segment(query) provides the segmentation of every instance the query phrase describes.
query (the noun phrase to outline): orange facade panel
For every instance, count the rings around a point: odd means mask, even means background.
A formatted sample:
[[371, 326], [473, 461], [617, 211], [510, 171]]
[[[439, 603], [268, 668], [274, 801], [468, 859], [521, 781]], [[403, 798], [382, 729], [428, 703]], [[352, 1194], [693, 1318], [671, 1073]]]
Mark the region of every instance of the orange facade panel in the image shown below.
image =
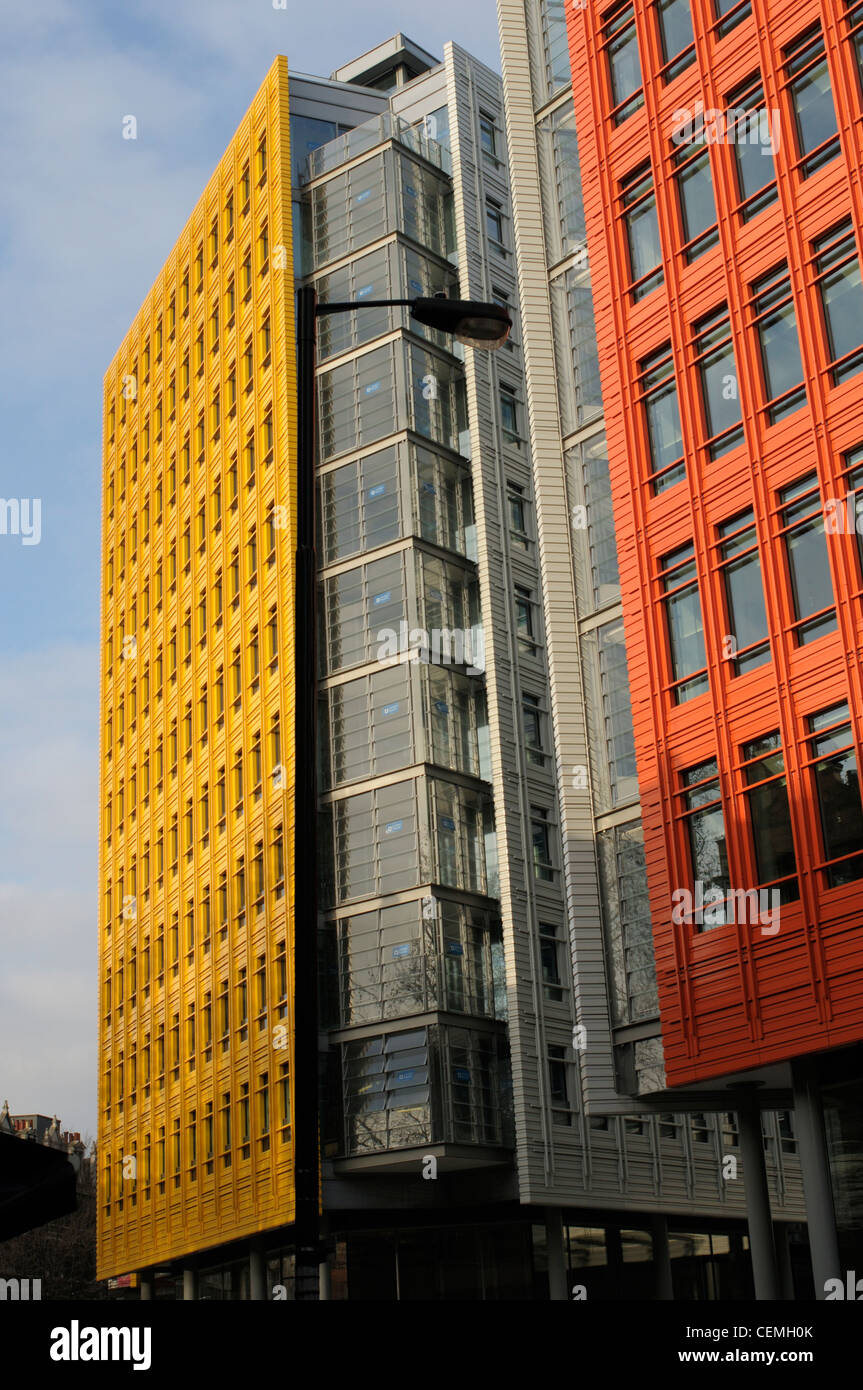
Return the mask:
[[668, 1082], [679, 1085], [861, 1039], [863, 1031], [863, 909], [863, 822], [858, 775], [863, 702], [863, 512], [855, 490], [863, 485], [863, 296], [860, 277], [863, 145], [863, 6], [778, 0], [635, 0], [621, 5], [568, 7], [575, 110], [609, 454]]

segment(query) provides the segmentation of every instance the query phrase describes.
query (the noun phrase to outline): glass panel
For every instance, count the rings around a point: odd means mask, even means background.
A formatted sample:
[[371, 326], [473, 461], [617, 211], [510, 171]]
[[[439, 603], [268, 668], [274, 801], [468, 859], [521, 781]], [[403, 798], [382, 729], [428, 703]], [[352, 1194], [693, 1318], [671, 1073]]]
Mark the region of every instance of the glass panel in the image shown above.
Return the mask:
[[784, 777], [765, 784], [747, 793], [759, 883], [769, 882], [796, 873], [796, 862], [786, 782]]
[[808, 153], [837, 133], [836, 118], [826, 57], [804, 75], [795, 81], [791, 88], [792, 100], [796, 118], [801, 155]]

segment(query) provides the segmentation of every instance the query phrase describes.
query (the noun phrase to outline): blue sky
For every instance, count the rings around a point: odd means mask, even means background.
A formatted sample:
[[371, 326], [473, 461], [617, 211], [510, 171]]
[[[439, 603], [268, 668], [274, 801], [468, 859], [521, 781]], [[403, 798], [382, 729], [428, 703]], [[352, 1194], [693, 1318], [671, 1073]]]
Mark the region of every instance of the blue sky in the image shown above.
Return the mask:
[[[435, 54], [451, 38], [497, 69], [499, 65], [494, 0], [436, 0], [433, 5], [331, 3], [319, 6], [287, 0], [287, 9], [273, 9], [272, 0], [141, 0], [133, 6], [110, 0], [41, 0], [5, 10], [0, 58], [0, 118], [4, 135], [5, 173], [0, 210], [0, 498], [41, 500], [41, 539], [27, 546], [20, 535], [0, 534], [0, 934], [0, 1094], [14, 1112], [58, 1113], [65, 1127], [95, 1133], [98, 675], [101, 403], [102, 375], [276, 53], [285, 53], [293, 70], [324, 75], [400, 30]], [[137, 140], [122, 139], [123, 117], [137, 120]]]

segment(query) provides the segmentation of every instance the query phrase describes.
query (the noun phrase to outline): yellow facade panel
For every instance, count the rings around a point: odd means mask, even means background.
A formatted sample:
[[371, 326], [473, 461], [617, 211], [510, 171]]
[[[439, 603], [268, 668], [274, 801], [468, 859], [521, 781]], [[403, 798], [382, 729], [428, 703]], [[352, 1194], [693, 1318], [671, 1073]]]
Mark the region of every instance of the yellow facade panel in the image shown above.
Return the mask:
[[100, 809], [99, 1276], [106, 1279], [293, 1220], [292, 1059], [295, 450], [296, 442], [293, 249], [287, 61], [276, 59], [104, 378], [104, 433]]

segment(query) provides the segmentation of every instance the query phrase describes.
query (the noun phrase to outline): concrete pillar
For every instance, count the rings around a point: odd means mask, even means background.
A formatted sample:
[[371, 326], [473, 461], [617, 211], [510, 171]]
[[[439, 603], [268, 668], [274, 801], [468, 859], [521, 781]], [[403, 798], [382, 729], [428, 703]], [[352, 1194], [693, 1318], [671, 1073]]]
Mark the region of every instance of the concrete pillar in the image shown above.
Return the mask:
[[748, 1088], [738, 1091], [737, 1111], [748, 1223], [750, 1250], [756, 1300], [776, 1300], [780, 1298], [779, 1283], [769, 1199], [769, 1192], [761, 1126], [761, 1111], [756, 1097]]
[[250, 1301], [267, 1301], [266, 1269], [263, 1249], [260, 1242], [254, 1241], [250, 1244], [249, 1257], [249, 1293]]
[[774, 1238], [781, 1292], [780, 1297], [785, 1301], [794, 1301], [794, 1286], [787, 1223], [783, 1222], [774, 1222]]
[[549, 1207], [546, 1211], [546, 1236], [548, 1271], [549, 1297], [551, 1301], [568, 1301], [567, 1274], [567, 1264], [564, 1244], [562, 1210]]
[[153, 1276], [151, 1270], [139, 1271], [139, 1297], [141, 1301], [151, 1301], [153, 1297]]
[[668, 1225], [666, 1216], [656, 1214], [653, 1219], [652, 1225], [653, 1260], [655, 1275], [655, 1296], [656, 1300], [674, 1301], [672, 1269], [668, 1236]]
[[192, 1265], [187, 1265], [183, 1267], [183, 1301], [196, 1301], [198, 1294], [197, 1270]]
[[826, 1280], [843, 1277], [841, 1267], [822, 1105], [815, 1063], [804, 1058], [793, 1065], [795, 1124], [807, 1215], [808, 1231], [816, 1299], [824, 1301]]
[[331, 1298], [331, 1287], [330, 1268], [328, 1259], [325, 1254], [319, 1267], [319, 1301], [329, 1301]]

